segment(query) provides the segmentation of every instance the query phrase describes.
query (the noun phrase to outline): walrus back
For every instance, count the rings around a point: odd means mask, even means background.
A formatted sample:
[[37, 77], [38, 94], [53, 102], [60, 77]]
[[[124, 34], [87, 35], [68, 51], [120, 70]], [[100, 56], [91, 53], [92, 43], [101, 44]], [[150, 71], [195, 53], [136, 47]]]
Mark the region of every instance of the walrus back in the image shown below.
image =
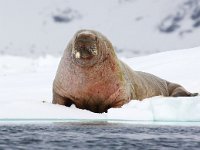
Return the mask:
[[151, 74], [139, 71], [133, 71], [131, 68], [121, 61], [122, 66], [127, 75], [126, 79], [127, 79], [132, 90], [131, 92], [132, 94], [131, 99], [136, 99], [141, 100], [146, 98], [160, 95], [165, 96], [169, 96], [167, 84], [167, 81]]

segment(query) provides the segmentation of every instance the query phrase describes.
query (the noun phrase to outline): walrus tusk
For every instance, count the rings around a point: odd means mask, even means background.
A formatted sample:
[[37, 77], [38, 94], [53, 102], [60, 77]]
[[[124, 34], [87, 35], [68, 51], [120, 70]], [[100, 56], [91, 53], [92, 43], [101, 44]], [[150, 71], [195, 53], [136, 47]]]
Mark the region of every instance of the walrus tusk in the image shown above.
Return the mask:
[[76, 52], [75, 54], [75, 58], [80, 58], [80, 52]]

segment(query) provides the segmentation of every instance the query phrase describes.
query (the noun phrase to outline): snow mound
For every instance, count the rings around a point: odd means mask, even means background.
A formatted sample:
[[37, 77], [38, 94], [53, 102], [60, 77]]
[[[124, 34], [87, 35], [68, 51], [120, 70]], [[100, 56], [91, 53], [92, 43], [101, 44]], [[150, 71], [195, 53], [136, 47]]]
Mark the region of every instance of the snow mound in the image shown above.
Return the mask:
[[160, 121], [165, 122], [163, 121], [174, 122], [187, 122], [189, 121], [196, 122], [200, 121], [200, 115], [198, 112], [200, 109], [200, 96], [192, 98], [181, 97], [177, 98], [171, 98], [157, 97], [149, 98], [143, 101], [135, 101], [137, 100], [132, 101], [128, 104], [119, 109], [115, 109], [113, 108], [108, 111], [108, 119], [124, 120], [139, 121]]
[[[173, 122], [182, 121], [187, 121], [200, 122], [200, 96], [194, 97], [181, 97], [177, 98], [167, 97], [155, 97], [146, 99], [143, 101], [134, 100], [120, 108], [112, 108], [108, 110], [108, 113], [98, 114], [83, 110], [78, 109], [73, 106], [69, 108], [63, 106], [51, 104], [52, 91], [52, 84], [60, 58], [50, 56], [42, 57], [35, 59], [12, 56], [0, 56], [0, 120], [25, 119], [45, 119], [78, 120], [82, 119], [87, 120], [102, 120], [107, 121], [111, 120], [126, 121], [175, 121]], [[199, 70], [200, 62], [199, 60], [200, 56], [200, 47], [196, 48], [176, 51], [165, 52], [147, 56], [123, 60], [135, 70], [139, 70], [149, 72], [168, 80], [182, 84], [187, 89], [193, 92], [200, 92], [200, 68]]]

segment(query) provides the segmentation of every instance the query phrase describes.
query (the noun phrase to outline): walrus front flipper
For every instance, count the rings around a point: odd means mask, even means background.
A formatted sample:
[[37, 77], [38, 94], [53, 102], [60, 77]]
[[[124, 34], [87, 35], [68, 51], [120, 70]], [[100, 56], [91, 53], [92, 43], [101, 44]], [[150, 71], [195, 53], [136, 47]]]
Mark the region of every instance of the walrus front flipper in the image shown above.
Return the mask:
[[178, 84], [173, 83], [169, 82], [167, 82], [169, 94], [169, 96], [176, 97], [192, 97], [200, 95], [197, 93], [192, 93], [188, 92], [185, 88]]
[[55, 104], [65, 105], [65, 106], [69, 107], [73, 104], [72, 100], [69, 99], [61, 96], [59, 95], [54, 91], [53, 92], [53, 99], [52, 103]]

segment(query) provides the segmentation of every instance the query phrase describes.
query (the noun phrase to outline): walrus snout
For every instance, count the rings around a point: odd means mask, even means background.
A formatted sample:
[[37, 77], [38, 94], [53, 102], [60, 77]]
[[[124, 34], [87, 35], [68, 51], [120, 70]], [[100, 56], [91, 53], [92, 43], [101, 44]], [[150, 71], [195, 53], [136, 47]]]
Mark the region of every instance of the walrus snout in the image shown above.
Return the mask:
[[75, 53], [74, 51], [75, 57], [79, 59], [80, 58], [87, 59], [91, 58], [96, 55], [97, 55], [97, 39], [96, 35], [90, 32], [85, 32], [87, 31], [78, 33], [75, 39]]

